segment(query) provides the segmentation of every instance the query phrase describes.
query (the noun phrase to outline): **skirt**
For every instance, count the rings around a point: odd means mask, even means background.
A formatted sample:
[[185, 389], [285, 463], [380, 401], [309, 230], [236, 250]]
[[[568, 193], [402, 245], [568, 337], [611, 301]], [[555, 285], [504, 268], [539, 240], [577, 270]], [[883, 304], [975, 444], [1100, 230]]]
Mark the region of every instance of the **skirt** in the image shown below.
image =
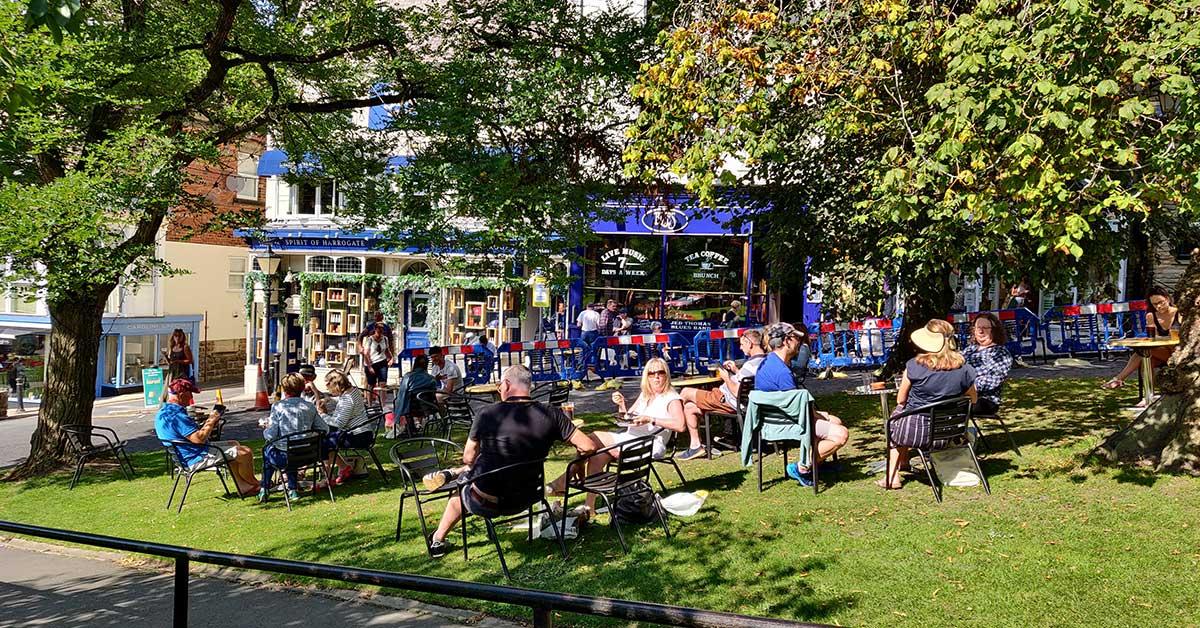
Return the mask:
[[912, 448], [929, 448], [931, 444], [930, 416], [917, 414], [904, 417], [890, 422], [890, 437], [893, 445]]

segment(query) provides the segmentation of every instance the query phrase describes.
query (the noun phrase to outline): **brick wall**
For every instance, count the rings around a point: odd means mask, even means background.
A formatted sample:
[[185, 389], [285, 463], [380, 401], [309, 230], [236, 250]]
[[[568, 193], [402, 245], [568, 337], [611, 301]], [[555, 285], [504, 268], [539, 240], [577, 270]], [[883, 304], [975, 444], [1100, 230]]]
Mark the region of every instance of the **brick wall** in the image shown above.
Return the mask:
[[246, 350], [246, 338], [203, 341], [200, 344], [200, 370], [202, 377], [202, 382], [223, 381], [241, 381], [245, 362]]
[[[184, 188], [188, 193], [204, 198], [207, 202], [176, 208], [170, 215], [166, 235], [168, 240], [215, 245], [245, 247], [245, 241], [233, 235], [232, 228], [251, 227], [260, 224], [265, 216], [266, 177], [257, 177], [256, 182], [258, 188], [257, 201], [238, 199], [236, 193], [226, 185], [228, 177], [237, 174], [237, 149], [231, 145], [224, 150], [219, 165], [194, 162], [186, 168], [190, 181]], [[256, 154], [262, 153], [261, 142], [248, 141], [241, 146], [241, 151]], [[214, 228], [216, 224], [227, 225], [221, 228]]]

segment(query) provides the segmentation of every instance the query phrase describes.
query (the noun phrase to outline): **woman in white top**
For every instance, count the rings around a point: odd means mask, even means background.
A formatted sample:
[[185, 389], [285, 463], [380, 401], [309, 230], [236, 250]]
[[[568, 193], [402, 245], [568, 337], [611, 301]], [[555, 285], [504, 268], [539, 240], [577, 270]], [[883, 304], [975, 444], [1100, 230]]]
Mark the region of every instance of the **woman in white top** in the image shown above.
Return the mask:
[[[614, 392], [612, 398], [622, 416], [629, 417], [630, 426], [623, 432], [595, 432], [590, 435], [598, 449], [621, 443], [658, 432], [654, 439], [653, 454], [656, 458], [664, 455], [671, 432], [684, 432], [687, 428], [682, 399], [670, 383], [670, 374], [668, 364], [660, 358], [653, 358], [646, 363], [641, 377], [641, 393], [631, 408], [626, 409], [626, 400], [620, 392]], [[619, 449], [589, 457], [587, 473], [591, 475], [603, 471], [608, 463], [619, 456]], [[557, 492], [563, 490], [565, 478], [561, 477], [551, 484], [551, 490]], [[595, 510], [595, 494], [588, 493], [586, 506], [592, 514]]]

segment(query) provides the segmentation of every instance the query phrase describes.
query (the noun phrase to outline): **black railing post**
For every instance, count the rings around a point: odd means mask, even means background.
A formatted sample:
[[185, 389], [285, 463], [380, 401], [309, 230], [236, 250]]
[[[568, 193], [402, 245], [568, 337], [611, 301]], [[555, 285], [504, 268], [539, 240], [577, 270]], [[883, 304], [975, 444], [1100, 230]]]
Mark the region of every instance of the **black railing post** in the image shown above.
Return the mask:
[[174, 628], [185, 628], [188, 624], [188, 603], [189, 559], [185, 556], [177, 557], [175, 563], [174, 588], [174, 619], [173, 624]]
[[533, 624], [534, 628], [552, 628], [553, 624], [552, 612], [550, 609], [539, 607], [533, 607]]

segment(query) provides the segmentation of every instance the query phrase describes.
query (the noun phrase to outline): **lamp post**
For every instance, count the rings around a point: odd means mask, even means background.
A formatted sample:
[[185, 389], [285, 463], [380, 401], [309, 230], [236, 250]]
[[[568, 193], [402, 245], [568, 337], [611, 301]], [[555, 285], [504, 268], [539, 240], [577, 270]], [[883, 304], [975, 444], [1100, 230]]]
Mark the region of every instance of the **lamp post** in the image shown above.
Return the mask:
[[274, 291], [275, 275], [282, 259], [273, 253], [270, 240], [268, 238], [266, 255], [257, 258], [260, 269], [266, 274], [266, 284], [264, 292], [264, 305], [262, 335], [262, 356], [260, 364], [264, 367], [264, 377], [268, 382], [272, 382], [274, 389], [277, 384], [276, 380], [278, 375], [277, 370], [271, 368], [269, 337], [269, 329]]

